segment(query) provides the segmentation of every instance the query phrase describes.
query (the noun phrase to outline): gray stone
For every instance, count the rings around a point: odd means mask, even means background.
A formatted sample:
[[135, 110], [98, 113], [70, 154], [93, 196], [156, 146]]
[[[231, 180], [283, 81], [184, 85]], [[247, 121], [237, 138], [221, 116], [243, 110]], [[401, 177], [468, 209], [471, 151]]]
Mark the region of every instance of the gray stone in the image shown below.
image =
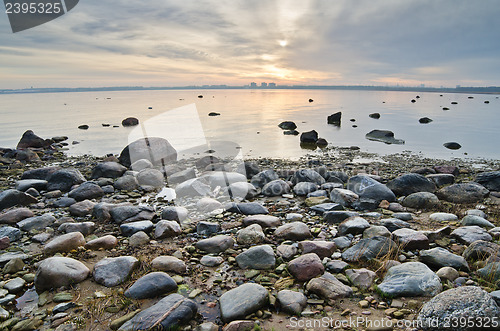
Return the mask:
[[109, 212], [111, 216], [115, 223], [119, 224], [138, 221], [147, 220], [151, 220], [155, 216], [154, 209], [149, 206], [129, 206], [123, 205], [112, 208]]
[[491, 241], [492, 239], [491, 235], [488, 234], [486, 230], [478, 226], [463, 226], [458, 228], [451, 233], [451, 236], [455, 237], [461, 243], [469, 245], [478, 240]]
[[346, 275], [352, 284], [358, 288], [365, 290], [370, 288], [371, 287], [376, 276], [376, 273], [372, 271], [365, 268], [360, 268], [362, 269], [348, 269], [345, 271]]
[[149, 235], [142, 231], [139, 231], [130, 236], [129, 241], [129, 245], [132, 247], [139, 247], [148, 244], [150, 241]]
[[32, 188], [36, 189], [37, 191], [41, 191], [45, 190], [47, 186], [47, 182], [46, 180], [34, 179], [22, 179], [24, 180], [20, 180], [16, 181], [16, 183], [15, 188], [20, 191], [25, 192], [29, 189]]
[[398, 212], [391, 215], [393, 216], [391, 217], [399, 219], [403, 221], [409, 221], [413, 220], [413, 215], [411, 213], [407, 212]]
[[147, 233], [151, 232], [153, 230], [154, 224], [150, 221], [136, 221], [138, 222], [133, 222], [122, 224], [120, 226], [120, 231], [124, 236], [129, 237], [136, 233], [141, 231]]
[[429, 216], [429, 220], [435, 222], [451, 222], [456, 221], [459, 219], [458, 218], [455, 214], [438, 212], [439, 213], [434, 213]]
[[58, 170], [49, 175], [47, 179], [48, 183], [47, 186], [47, 190], [50, 191], [59, 190], [63, 192], [69, 192], [72, 186], [80, 184], [86, 181], [85, 177], [81, 174], [79, 170], [71, 168], [67, 168], [69, 169], [64, 169]]
[[482, 217], [474, 215], [467, 215], [461, 220], [461, 225], [465, 226], [469, 226], [476, 225], [485, 228], [494, 228], [495, 226], [491, 223]]
[[116, 180], [113, 185], [115, 189], [125, 191], [132, 191], [138, 188], [140, 186], [136, 177], [131, 175], [124, 175]]
[[332, 273], [342, 273], [349, 265], [349, 264], [341, 260], [334, 260], [328, 262], [325, 267], [326, 269], [327, 270]]
[[84, 182], [76, 188], [70, 191], [68, 195], [69, 197], [74, 199], [77, 201], [81, 201], [89, 199], [97, 199], [103, 196], [104, 192], [100, 186], [95, 183], [91, 182]]
[[363, 233], [364, 230], [370, 227], [370, 224], [365, 219], [358, 216], [354, 216], [356, 217], [349, 218], [344, 221], [340, 224], [338, 228], [340, 236], [341, 235], [352, 234], [354, 235]]
[[176, 172], [172, 174], [167, 177], [168, 182], [170, 185], [177, 184], [184, 182], [188, 180], [196, 178], [195, 168], [189, 168], [187, 169]]
[[142, 170], [138, 173], [136, 177], [138, 182], [140, 186], [151, 186], [155, 188], [160, 188], [164, 186], [164, 177], [161, 171], [160, 171], [156, 169], [148, 168]]
[[428, 192], [416, 192], [418, 193], [413, 193], [409, 195], [403, 200], [402, 204], [404, 207], [420, 209], [431, 209], [435, 207], [439, 203], [439, 199], [435, 194]]
[[500, 290], [498, 290], [496, 291], [490, 292], [489, 294], [495, 301], [497, 305], [500, 305]]
[[228, 291], [219, 298], [221, 313], [221, 317], [224, 322], [232, 321], [238, 319], [244, 319], [247, 315], [251, 314], [264, 307], [268, 302], [268, 290], [259, 284], [252, 283], [248, 283], [238, 286], [238, 287]]
[[352, 205], [355, 201], [359, 199], [359, 196], [355, 193], [349, 190], [344, 189], [340, 188], [335, 188], [331, 190], [330, 195], [330, 200], [335, 203], [337, 203], [345, 207], [348, 207]]
[[219, 223], [203, 221], [199, 221], [197, 225], [197, 232], [199, 235], [203, 235], [207, 236], [213, 234], [214, 234], [220, 231], [220, 225]]
[[135, 257], [129, 256], [119, 256], [121, 257], [109, 258], [105, 258], [96, 263], [94, 267], [93, 274], [93, 278], [97, 283], [107, 287], [112, 287], [121, 284], [127, 280], [133, 271], [135, 269], [140, 265], [139, 261]]
[[386, 227], [389, 231], [393, 232], [399, 229], [408, 228], [412, 227], [409, 223], [404, 221], [397, 218], [390, 218], [388, 219], [383, 219], [378, 222], [378, 226], [379, 225]]
[[26, 208], [16, 208], [11, 210], [10, 210], [0, 215], [0, 224], [7, 224], [12, 225], [17, 223], [27, 218], [35, 216], [34, 215], [34, 214], [30, 209]]
[[163, 272], [152, 272], [145, 275], [138, 279], [130, 288], [126, 290], [124, 294], [126, 297], [138, 300], [139, 299], [144, 299], [158, 297], [173, 291], [177, 291], [177, 284], [167, 273]]
[[27, 282], [23, 279], [19, 277], [16, 277], [6, 282], [3, 288], [9, 291], [9, 293], [14, 294], [16, 294], [22, 291], [26, 283]]
[[260, 204], [256, 202], [249, 202], [247, 203], [233, 203], [226, 206], [226, 210], [230, 212], [246, 215], [268, 214], [270, 212], [265, 207]]
[[302, 240], [307, 239], [312, 237], [312, 236], [308, 227], [305, 223], [299, 222], [290, 222], [292, 223], [287, 223], [280, 226], [275, 230], [274, 235], [275, 237], [280, 238], [292, 240]]
[[455, 181], [455, 176], [452, 174], [431, 174], [424, 176], [428, 179], [433, 182], [436, 186], [441, 187], [447, 185], [453, 184]]
[[236, 261], [241, 269], [255, 269], [259, 270], [266, 269], [270, 269], [275, 267], [276, 260], [274, 252], [271, 246], [267, 245], [262, 245], [258, 246], [254, 246], [236, 256]]
[[459, 277], [459, 273], [455, 268], [451, 267], [441, 267], [437, 272], [436, 270], [436, 275], [438, 275], [439, 276], [441, 280], [447, 281], [448, 280], [452, 282]]
[[485, 219], [487, 219], [488, 218], [485, 212], [481, 210], [477, 209], [471, 209], [466, 212], [466, 215], [472, 215], [481, 217]]
[[376, 236], [383, 236], [389, 238], [391, 238], [391, 233], [386, 227], [382, 226], [370, 226], [370, 227], [364, 230], [363, 233], [363, 238], [372, 238]]
[[117, 238], [115, 236], [111, 235], [105, 235], [105, 236], [98, 238], [97, 238], [86, 243], [85, 246], [86, 249], [94, 250], [103, 249], [111, 249], [117, 246], [118, 242]]
[[215, 267], [223, 263], [224, 261], [225, 260], [221, 257], [217, 256], [204, 255], [200, 260], [200, 264], [204, 266], [211, 267]]
[[288, 262], [288, 270], [297, 280], [302, 281], [307, 281], [324, 273], [324, 267], [320, 259], [317, 254], [313, 253], [309, 253], [300, 256]]
[[185, 181], [177, 185], [175, 189], [176, 195], [179, 197], [183, 197], [188, 196], [192, 197], [203, 196], [208, 196], [211, 191], [210, 187], [205, 180], [198, 178], [193, 178]]
[[51, 167], [46, 167], [31, 169], [26, 171], [22, 174], [21, 179], [38, 179], [47, 180], [48, 177], [53, 173], [61, 169], [60, 167], [54, 166], [49, 166]]
[[329, 273], [326, 273], [320, 277], [314, 278], [309, 281], [306, 286], [307, 291], [315, 294], [327, 300], [329, 304], [332, 304], [341, 298], [350, 297], [353, 293], [352, 289], [349, 286], [345, 285], [341, 282], [335, 277]]
[[126, 168], [118, 163], [116, 162], [103, 162], [98, 164], [94, 167], [91, 175], [91, 179], [96, 179], [104, 177], [105, 178], [116, 178], [121, 177], [126, 170]]
[[317, 190], [307, 194], [307, 196], [308, 198], [313, 197], [328, 197], [328, 192], [325, 190]]
[[285, 260], [289, 260], [298, 253], [298, 249], [295, 245], [281, 244], [281, 245], [277, 247], [276, 251], [277, 255], [281, 257]]
[[154, 269], [166, 272], [173, 272], [178, 274], [182, 274], [186, 273], [187, 269], [186, 264], [180, 259], [173, 256], [159, 256], [152, 260], [152, 265], [153, 269]]
[[269, 215], [250, 215], [252, 216], [248, 216], [243, 219], [243, 224], [246, 226], [253, 224], [257, 224], [264, 228], [269, 228], [267, 227], [273, 228], [278, 226], [281, 225], [281, 221], [278, 217]]
[[274, 180], [278, 180], [279, 178], [278, 174], [274, 171], [274, 170], [270, 169], [269, 170], [265, 170], [258, 173], [251, 178], [251, 184], [255, 186], [257, 188], [262, 188], [268, 183]]
[[[418, 315], [417, 320], [419, 324], [425, 330], [442, 331], [449, 330], [449, 325], [454, 321], [471, 320], [477, 322], [481, 321], [484, 325], [485, 321], [492, 321], [496, 319], [500, 316], [500, 309], [486, 291], [474, 286], [462, 286], [445, 291], [439, 294], [423, 305]], [[466, 324], [457, 323], [452, 329], [459, 331], [476, 329], [468, 327]], [[480, 326], [475, 323], [474, 325]]]
[[336, 247], [342, 250], [350, 246], [352, 242], [352, 240], [350, 237], [346, 236], [341, 236], [333, 239], [333, 243], [334, 242]]
[[139, 139], [131, 143], [123, 149], [119, 157], [119, 162], [126, 167], [128, 167], [137, 160], [145, 159], [150, 161], [153, 165], [162, 166], [169, 164], [177, 160], [177, 152], [166, 139], [155, 137], [148, 137]]
[[234, 199], [242, 200], [247, 199], [252, 199], [256, 197], [259, 193], [259, 191], [252, 184], [245, 182], [237, 182], [229, 185], [225, 190], [225, 194], [231, 198]]
[[500, 171], [493, 171], [489, 172], [485, 172], [481, 173], [476, 176], [476, 182], [482, 185], [489, 190], [494, 191], [500, 191]]
[[473, 182], [456, 184], [448, 186], [442, 188], [436, 193], [439, 198], [450, 202], [457, 203], [465, 204], [470, 203], [476, 203], [482, 201], [490, 193], [487, 189], [481, 185]]
[[482, 261], [487, 260], [500, 261], [500, 245], [492, 242], [481, 240], [477, 240], [470, 244], [465, 250], [462, 255], [466, 260], [480, 260]]
[[28, 232], [32, 230], [42, 230], [51, 225], [56, 221], [55, 217], [50, 214], [44, 214], [44, 215], [27, 218], [17, 223], [17, 226], [23, 231]]
[[387, 183], [387, 187], [393, 191], [396, 196], [407, 196], [413, 193], [422, 192], [435, 192], [436, 188], [435, 184], [430, 180], [423, 176], [419, 174], [413, 173], [409, 173], [398, 177], [392, 180]]
[[234, 172], [218, 171], [214, 171], [205, 174], [201, 177], [207, 178], [209, 184], [212, 189], [214, 189], [219, 186], [223, 188], [235, 183], [242, 182], [247, 182], [246, 176], [240, 173]]
[[81, 217], [89, 215], [92, 213], [95, 205], [95, 203], [89, 200], [85, 200], [72, 204], [69, 208], [70, 214], [74, 216]]
[[300, 169], [294, 173], [291, 179], [293, 185], [297, 185], [297, 183], [302, 182], [307, 182], [314, 183], [320, 186], [321, 185], [325, 183], [326, 181], [318, 172], [312, 169]]
[[14, 242], [20, 239], [21, 239], [22, 235], [20, 230], [17, 228], [9, 226], [4, 226], [0, 227], [0, 238], [4, 237], [8, 237], [10, 241], [10, 242]]
[[154, 305], [140, 312], [121, 326], [118, 330], [124, 331], [149, 330], [156, 328], [156, 327], [162, 330], [171, 330], [178, 329], [181, 325], [186, 324], [192, 320], [196, 315], [197, 311], [197, 306], [195, 302], [186, 298], [179, 294], [173, 293], [162, 299]]
[[262, 243], [265, 239], [265, 235], [263, 231], [261, 226], [257, 224], [252, 224], [242, 229], [237, 232], [237, 242], [242, 245], [250, 245]]
[[218, 235], [213, 237], [205, 239], [198, 241], [195, 245], [196, 248], [209, 253], [216, 253], [223, 252], [229, 248], [233, 248], [234, 244], [234, 240], [230, 236], [224, 235]]
[[370, 261], [371, 259], [385, 257], [393, 255], [397, 252], [398, 246], [390, 239], [385, 237], [378, 236], [368, 239], [363, 239], [359, 241], [359, 242], [342, 253], [342, 257], [345, 261], [350, 262]]
[[90, 270], [82, 263], [69, 257], [51, 257], [42, 261], [39, 265], [36, 274], [34, 282], [37, 292], [41, 293], [43, 291], [79, 283], [87, 278], [90, 272]]
[[368, 176], [364, 175], [357, 175], [349, 178], [347, 185], [347, 189], [357, 194], [361, 198], [373, 199], [378, 202], [385, 200], [392, 202], [396, 200], [394, 193], [385, 185]]
[[86, 236], [94, 232], [95, 228], [95, 223], [93, 222], [85, 222], [71, 223], [67, 222], [69, 223], [64, 223], [59, 226], [58, 231], [68, 233], [75, 232], [79, 232]]
[[334, 210], [336, 211], [331, 211], [324, 213], [324, 221], [330, 224], [338, 224], [345, 220], [345, 219], [359, 215], [359, 213], [350, 211], [346, 211]]
[[294, 185], [293, 189], [294, 193], [299, 196], [305, 196], [312, 192], [313, 192], [317, 191], [319, 187], [317, 184], [309, 182], [300, 182]]
[[382, 283], [377, 288], [385, 295], [390, 297], [413, 296], [434, 296], [440, 292], [442, 288], [440, 278], [424, 264], [419, 262], [408, 262], [390, 268], [386, 274]]
[[493, 263], [489, 263], [484, 267], [478, 270], [478, 273], [482, 278], [490, 283], [495, 284], [495, 286], [499, 287], [500, 285], [500, 262], [491, 262]]
[[392, 237], [394, 241], [406, 250], [418, 250], [425, 249], [429, 248], [429, 241], [427, 237], [421, 232], [406, 228], [402, 228], [404, 229], [399, 229], [392, 232]]
[[280, 290], [277, 295], [277, 300], [279, 303], [282, 310], [287, 313], [295, 315], [299, 315], [303, 311], [307, 304], [307, 297], [302, 293], [294, 291], [288, 290]]
[[441, 247], [438, 247], [427, 250], [420, 251], [420, 261], [424, 263], [433, 268], [437, 269], [443, 267], [452, 267], [458, 270], [469, 271], [469, 267], [467, 261], [462, 256], [456, 255]]
[[30, 204], [38, 202], [36, 198], [30, 195], [20, 191], [13, 189], [8, 189], [0, 193], [0, 210], [12, 207], [17, 205], [21, 205], [26, 206]]
[[8, 263], [10, 261], [14, 259], [18, 259], [25, 260], [32, 257], [30, 255], [20, 252], [8, 252], [0, 255], [0, 264]]
[[323, 215], [328, 212], [332, 211], [343, 210], [343, 206], [341, 204], [335, 203], [321, 203], [310, 207], [310, 210], [314, 211], [319, 214], [322, 215]]
[[56, 237], [46, 244], [43, 249], [45, 254], [52, 254], [56, 253], [69, 252], [78, 248], [85, 245], [85, 239], [81, 232], [73, 232], [65, 234]]
[[179, 235], [183, 232], [178, 222], [174, 221], [162, 220], [156, 224], [154, 235], [155, 233], [155, 238], [160, 239], [174, 237]]
[[265, 185], [262, 189], [262, 193], [266, 196], [281, 196], [281, 195], [290, 193], [290, 186], [284, 181], [280, 179], [278, 179], [270, 182], [266, 184]]
[[209, 213], [215, 210], [219, 209], [223, 209], [223, 207], [222, 203], [212, 198], [205, 197], [198, 200], [198, 201], [196, 205], [197, 207], [198, 212], [205, 213]]
[[167, 220], [173, 220], [177, 221], [182, 222], [187, 219], [188, 215], [188, 211], [185, 207], [177, 206], [166, 206], [162, 211], [161, 215], [162, 219]]

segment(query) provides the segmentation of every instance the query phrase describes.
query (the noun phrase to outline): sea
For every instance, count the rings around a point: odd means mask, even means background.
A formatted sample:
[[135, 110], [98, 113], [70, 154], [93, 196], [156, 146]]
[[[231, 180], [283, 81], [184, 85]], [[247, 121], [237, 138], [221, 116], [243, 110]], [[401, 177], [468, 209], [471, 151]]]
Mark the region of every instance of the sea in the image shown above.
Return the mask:
[[[358, 146], [362, 151], [387, 155], [409, 151], [423, 156], [443, 159], [460, 158], [500, 159], [499, 136], [500, 103], [499, 96], [492, 94], [440, 93], [426, 92], [348, 90], [242, 89], [158, 90], [4, 94], [0, 96], [0, 147], [14, 148], [25, 130], [32, 130], [41, 137], [68, 136], [67, 155], [99, 155], [118, 154], [129, 142], [144, 136], [158, 136], [167, 139], [181, 156], [191, 152], [200, 153], [224, 148], [235, 150], [245, 158], [276, 158], [297, 159], [307, 154], [322, 152], [301, 147], [300, 136], [287, 135], [277, 126], [283, 121], [294, 121], [299, 133], [314, 130], [332, 146], [339, 147]], [[375, 129], [393, 131], [396, 139], [403, 139], [405, 144], [387, 144], [366, 139], [365, 135]], [[327, 116], [338, 112], [342, 113], [340, 125], [327, 124]], [[136, 117], [140, 124], [134, 127], [123, 127], [120, 122], [127, 117]], [[449, 150], [442, 145], [448, 142], [458, 142], [462, 147], [457, 150]], [[423, 124], [418, 120], [424, 117], [432, 119], [431, 123]], [[372, 113], [380, 113], [379, 120], [368, 116]], [[82, 125], [89, 125], [87, 130], [78, 129]], [[217, 112], [217, 117], [208, 115]]]

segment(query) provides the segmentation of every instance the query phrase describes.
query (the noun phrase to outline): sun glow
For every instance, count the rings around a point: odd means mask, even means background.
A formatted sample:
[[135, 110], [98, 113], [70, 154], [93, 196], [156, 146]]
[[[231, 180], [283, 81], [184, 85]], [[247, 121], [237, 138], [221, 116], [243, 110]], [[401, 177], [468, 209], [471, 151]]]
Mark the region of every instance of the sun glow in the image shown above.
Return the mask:
[[278, 42], [281, 47], [286, 47], [288, 45], [288, 41], [286, 40], [279, 40]]

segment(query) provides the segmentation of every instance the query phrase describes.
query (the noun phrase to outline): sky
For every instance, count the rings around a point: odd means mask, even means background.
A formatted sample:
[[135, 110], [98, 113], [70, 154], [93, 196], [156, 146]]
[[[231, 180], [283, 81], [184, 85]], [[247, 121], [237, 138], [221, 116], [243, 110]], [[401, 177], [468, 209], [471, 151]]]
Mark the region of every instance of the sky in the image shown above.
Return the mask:
[[251, 82], [274, 82], [280, 85], [304, 84], [309, 85], [393, 85], [414, 86], [422, 84], [429, 86], [500, 86], [500, 44], [497, 39], [500, 28], [500, 6], [497, 0], [254, 0], [82, 0], [75, 8], [61, 17], [40, 26], [13, 34], [6, 14], [0, 12], [0, 88], [134, 86], [179, 86], [213, 84], [247, 85]]

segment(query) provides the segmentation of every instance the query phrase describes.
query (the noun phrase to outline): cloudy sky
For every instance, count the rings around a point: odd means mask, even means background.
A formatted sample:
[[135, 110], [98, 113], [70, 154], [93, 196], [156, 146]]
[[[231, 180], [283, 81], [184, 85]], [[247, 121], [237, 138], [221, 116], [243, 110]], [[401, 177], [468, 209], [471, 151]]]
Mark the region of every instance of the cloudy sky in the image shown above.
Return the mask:
[[82, 0], [73, 10], [58, 19], [32, 29], [12, 34], [6, 13], [0, 13], [0, 88], [108, 86], [169, 86], [215, 84], [245, 85], [251, 82], [273, 81], [279, 84], [349, 84], [453, 86], [481, 86], [500, 85], [500, 45], [498, 41], [500, 28], [500, 6], [498, 0], [310, 0], [105, 0]]

